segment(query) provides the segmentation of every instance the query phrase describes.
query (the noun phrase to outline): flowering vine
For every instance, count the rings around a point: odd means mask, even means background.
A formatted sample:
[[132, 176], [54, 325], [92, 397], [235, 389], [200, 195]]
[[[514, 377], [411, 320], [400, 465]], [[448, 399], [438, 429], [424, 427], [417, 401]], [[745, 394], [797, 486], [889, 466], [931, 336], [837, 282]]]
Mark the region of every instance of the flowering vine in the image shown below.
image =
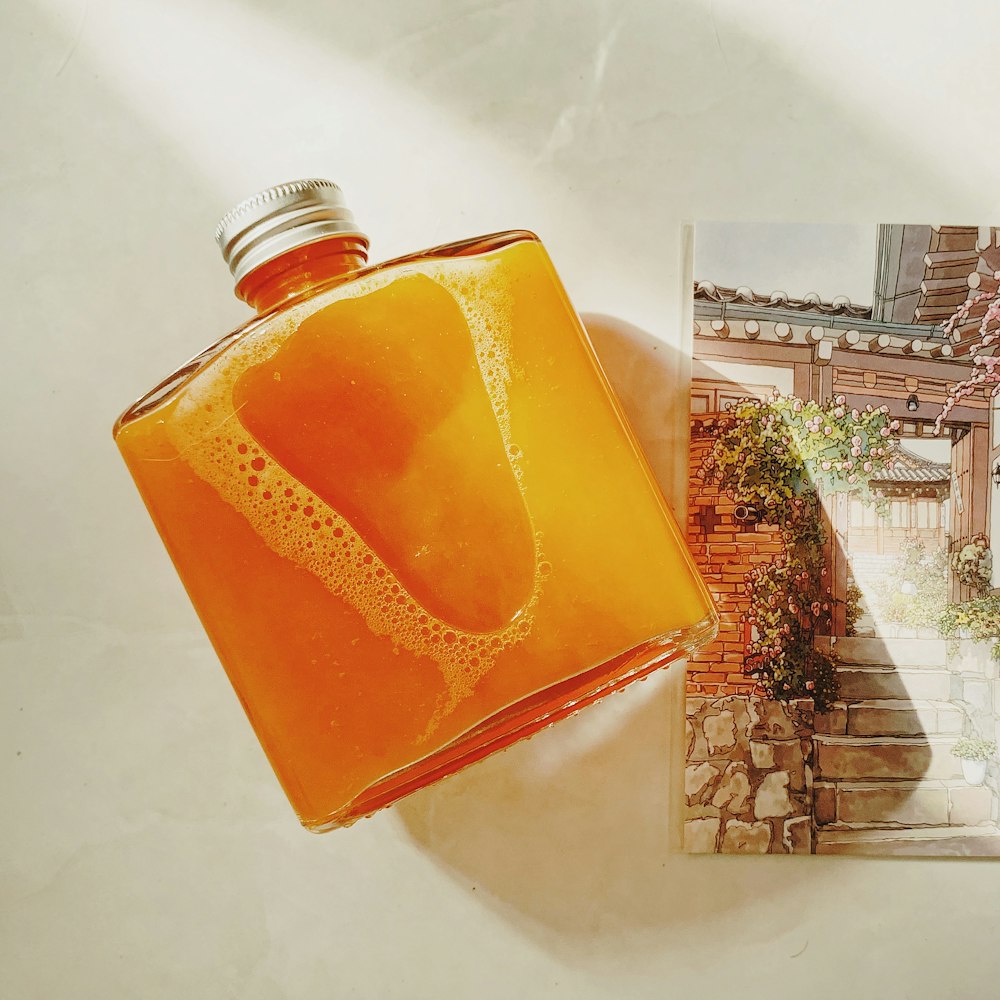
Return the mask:
[[888, 417], [888, 407], [849, 408], [843, 395], [823, 404], [775, 392], [765, 400], [746, 398], [731, 406], [718, 428], [718, 435], [699, 472], [704, 480], [718, 483], [734, 501], [758, 512], [759, 519], [778, 527], [785, 551], [778, 558], [756, 565], [746, 576], [745, 587], [751, 604], [742, 621], [751, 628], [743, 664], [767, 696], [782, 700], [811, 696], [820, 710], [826, 709], [836, 697], [836, 675], [830, 657], [815, 649], [815, 637], [830, 625], [833, 600], [829, 583], [820, 497], [847, 491], [868, 503], [883, 504], [884, 499], [870, 488], [873, 475], [892, 466], [892, 436], [899, 424]]
[[958, 308], [943, 328], [944, 335], [949, 336], [961, 325], [967, 322], [973, 311], [983, 303], [987, 304], [977, 332], [977, 339], [969, 346], [974, 368], [970, 376], [949, 389], [945, 402], [935, 422], [935, 434], [939, 433], [942, 425], [954, 407], [961, 401], [990, 386], [994, 386], [990, 395], [995, 395], [1000, 388], [1000, 356], [983, 352], [995, 347], [1000, 339], [1000, 285], [995, 291], [983, 292], [971, 297]]

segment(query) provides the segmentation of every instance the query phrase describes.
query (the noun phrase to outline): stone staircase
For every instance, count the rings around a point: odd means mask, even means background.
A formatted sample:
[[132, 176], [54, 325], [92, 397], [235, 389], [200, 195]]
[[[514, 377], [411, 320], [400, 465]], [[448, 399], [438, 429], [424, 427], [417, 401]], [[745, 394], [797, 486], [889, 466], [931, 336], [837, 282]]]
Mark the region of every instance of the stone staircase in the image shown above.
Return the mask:
[[944, 639], [839, 638], [833, 648], [839, 661], [840, 700], [827, 713], [817, 713], [814, 743], [814, 812], [817, 826], [816, 854], [949, 854], [1000, 853], [1000, 833], [992, 823], [993, 795], [986, 786], [970, 786], [963, 780], [961, 762], [950, 753], [963, 728], [963, 710], [950, 702], [952, 678], [946, 666], [946, 649]]
[[883, 555], [872, 553], [862, 553], [850, 552], [849, 556], [850, 574], [858, 581], [882, 581], [891, 570], [896, 560], [895, 555]]

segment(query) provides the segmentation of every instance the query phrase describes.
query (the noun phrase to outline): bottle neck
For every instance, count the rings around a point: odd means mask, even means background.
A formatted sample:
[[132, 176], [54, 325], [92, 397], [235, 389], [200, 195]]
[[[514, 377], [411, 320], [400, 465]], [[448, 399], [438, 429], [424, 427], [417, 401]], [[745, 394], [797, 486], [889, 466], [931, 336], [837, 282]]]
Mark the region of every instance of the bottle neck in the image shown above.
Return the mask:
[[354, 236], [334, 236], [286, 252], [250, 272], [236, 285], [236, 294], [260, 314], [334, 277], [364, 267], [367, 263], [367, 242]]

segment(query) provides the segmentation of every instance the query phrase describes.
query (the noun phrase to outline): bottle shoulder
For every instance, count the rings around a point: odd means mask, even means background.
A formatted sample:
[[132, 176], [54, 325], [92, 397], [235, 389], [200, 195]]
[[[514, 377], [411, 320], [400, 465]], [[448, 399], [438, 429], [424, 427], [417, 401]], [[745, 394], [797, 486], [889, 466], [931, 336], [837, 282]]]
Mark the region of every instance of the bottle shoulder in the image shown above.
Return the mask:
[[305, 292], [251, 318], [210, 345], [160, 382], [124, 411], [114, 424], [113, 433], [116, 438], [124, 426], [165, 404], [174, 396], [196, 375], [236, 344], [290, 310], [339, 287], [350, 286], [378, 274], [406, 266], [493, 255], [519, 244], [534, 244], [541, 249], [541, 243], [537, 235], [527, 230], [511, 230], [463, 239], [390, 259], [339, 275], [311, 287]]

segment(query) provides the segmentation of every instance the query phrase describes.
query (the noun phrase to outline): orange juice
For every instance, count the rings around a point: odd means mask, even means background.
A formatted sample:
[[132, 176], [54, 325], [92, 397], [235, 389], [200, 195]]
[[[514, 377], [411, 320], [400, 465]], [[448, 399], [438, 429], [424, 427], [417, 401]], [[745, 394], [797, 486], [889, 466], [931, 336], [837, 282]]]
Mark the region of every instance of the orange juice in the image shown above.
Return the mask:
[[239, 292], [265, 311], [134, 405], [116, 424], [116, 440], [207, 631], [300, 821], [315, 831], [345, 825], [560, 718], [712, 638], [716, 621], [710, 600], [544, 249], [531, 233], [513, 232], [452, 245], [371, 267], [364, 265], [365, 239], [343, 230], [275, 255], [240, 278]]

